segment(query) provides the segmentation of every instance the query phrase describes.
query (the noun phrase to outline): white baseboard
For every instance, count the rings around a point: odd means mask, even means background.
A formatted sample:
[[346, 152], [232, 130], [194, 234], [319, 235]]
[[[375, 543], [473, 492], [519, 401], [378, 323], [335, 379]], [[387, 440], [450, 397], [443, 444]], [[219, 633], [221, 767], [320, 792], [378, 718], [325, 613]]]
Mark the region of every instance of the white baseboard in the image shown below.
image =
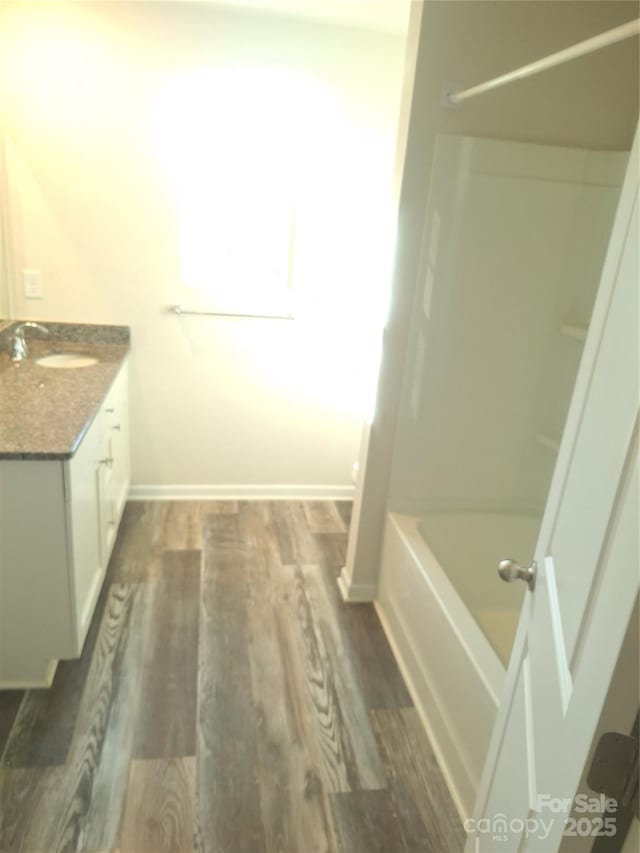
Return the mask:
[[344, 601], [353, 603], [370, 602], [375, 600], [377, 592], [377, 585], [373, 584], [355, 584], [350, 581], [346, 574], [344, 566], [337, 580], [338, 586]]
[[353, 500], [354, 485], [308, 485], [250, 484], [229, 485], [207, 484], [195, 484], [193, 485], [131, 485], [129, 493], [129, 500], [247, 500], [255, 499], [272, 500]]

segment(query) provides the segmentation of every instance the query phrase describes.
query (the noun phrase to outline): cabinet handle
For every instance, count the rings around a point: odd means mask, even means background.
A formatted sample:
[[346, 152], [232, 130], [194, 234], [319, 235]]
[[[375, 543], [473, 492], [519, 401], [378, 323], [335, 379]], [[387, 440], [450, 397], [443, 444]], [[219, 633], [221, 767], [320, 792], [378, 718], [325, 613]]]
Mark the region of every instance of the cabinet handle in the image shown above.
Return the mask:
[[99, 460], [98, 464], [112, 465], [114, 461], [112, 457], [107, 457], [100, 460]]
[[115, 412], [115, 408], [107, 408], [106, 407], [105, 412], [110, 414]]
[[114, 430], [121, 431], [121, 424], [116, 424], [112, 426], [113, 431]]

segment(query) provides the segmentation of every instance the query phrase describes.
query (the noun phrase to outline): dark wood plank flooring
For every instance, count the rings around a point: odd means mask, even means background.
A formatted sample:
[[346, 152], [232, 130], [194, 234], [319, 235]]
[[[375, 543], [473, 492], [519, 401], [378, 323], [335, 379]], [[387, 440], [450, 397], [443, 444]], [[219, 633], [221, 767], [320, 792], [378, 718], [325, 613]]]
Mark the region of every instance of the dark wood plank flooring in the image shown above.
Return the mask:
[[246, 853], [405, 853], [462, 853], [464, 835], [443, 778], [372, 605], [344, 605], [335, 582], [345, 557], [351, 502], [291, 501], [182, 501], [128, 503], [102, 592], [80, 660], [60, 662], [51, 690], [0, 691], [0, 853], [75, 851]]

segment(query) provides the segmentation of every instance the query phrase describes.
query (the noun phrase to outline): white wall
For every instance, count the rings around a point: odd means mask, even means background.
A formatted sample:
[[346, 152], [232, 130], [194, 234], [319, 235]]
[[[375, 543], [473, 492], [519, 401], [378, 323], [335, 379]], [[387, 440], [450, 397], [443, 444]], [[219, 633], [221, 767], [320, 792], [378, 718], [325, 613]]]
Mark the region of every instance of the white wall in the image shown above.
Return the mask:
[[7, 215], [8, 209], [8, 191], [5, 159], [3, 126], [4, 122], [3, 100], [0, 90], [0, 326], [2, 326], [2, 318], [7, 318], [11, 316], [9, 283], [10, 273], [10, 252], [8, 251], [10, 246]]
[[[277, 490], [349, 493], [351, 463], [357, 457], [368, 376], [376, 353], [354, 343], [354, 334], [367, 323], [363, 311], [385, 284], [383, 264], [359, 263], [379, 241], [363, 214], [390, 201], [397, 111], [403, 68], [402, 37], [233, 11], [207, 4], [98, 3], [3, 4], [8, 165], [11, 202], [11, 228], [16, 273], [12, 285], [15, 316], [45, 320], [130, 324], [133, 337], [131, 390], [133, 482], [139, 486], [227, 486], [230, 493], [254, 484], [256, 492]], [[259, 66], [296, 81], [299, 97], [291, 112], [303, 110], [307, 141], [304, 188], [292, 278], [299, 306], [296, 321], [182, 318], [167, 313], [167, 305], [188, 300], [192, 294], [180, 284], [177, 207], [157, 136], [158, 104], [180, 74], [211, 74]], [[24, 268], [41, 270], [45, 293], [42, 302], [23, 299], [18, 273]], [[215, 113], [215, 104], [204, 100], [201, 114]], [[260, 154], [261, 136], [256, 132], [255, 151]], [[171, 127], [171, 116], [165, 114], [163, 128]]]
[[419, 267], [429, 182], [437, 133], [450, 133], [554, 145], [577, 146], [607, 150], [629, 149], [634, 130], [638, 108], [638, 52], [637, 38], [477, 98], [457, 110], [444, 109], [440, 103], [446, 82], [471, 86], [637, 17], [636, 2], [561, 2], [502, 2], [498, 0], [428, 0], [423, 5], [420, 36], [399, 213], [398, 242], [389, 318], [385, 336], [375, 415], [369, 437], [365, 473], [351, 531], [347, 566], [344, 575], [345, 588], [375, 589], [392, 464], [394, 442]]

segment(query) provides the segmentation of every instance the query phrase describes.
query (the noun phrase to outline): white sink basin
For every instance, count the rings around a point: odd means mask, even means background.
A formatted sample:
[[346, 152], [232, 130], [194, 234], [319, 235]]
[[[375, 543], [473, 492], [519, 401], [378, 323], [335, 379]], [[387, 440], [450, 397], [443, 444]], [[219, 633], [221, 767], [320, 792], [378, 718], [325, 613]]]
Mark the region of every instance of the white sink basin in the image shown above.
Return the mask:
[[97, 363], [98, 359], [92, 357], [74, 353], [59, 353], [45, 356], [36, 360], [36, 363], [41, 366], [51, 368], [74, 368], [87, 367]]

